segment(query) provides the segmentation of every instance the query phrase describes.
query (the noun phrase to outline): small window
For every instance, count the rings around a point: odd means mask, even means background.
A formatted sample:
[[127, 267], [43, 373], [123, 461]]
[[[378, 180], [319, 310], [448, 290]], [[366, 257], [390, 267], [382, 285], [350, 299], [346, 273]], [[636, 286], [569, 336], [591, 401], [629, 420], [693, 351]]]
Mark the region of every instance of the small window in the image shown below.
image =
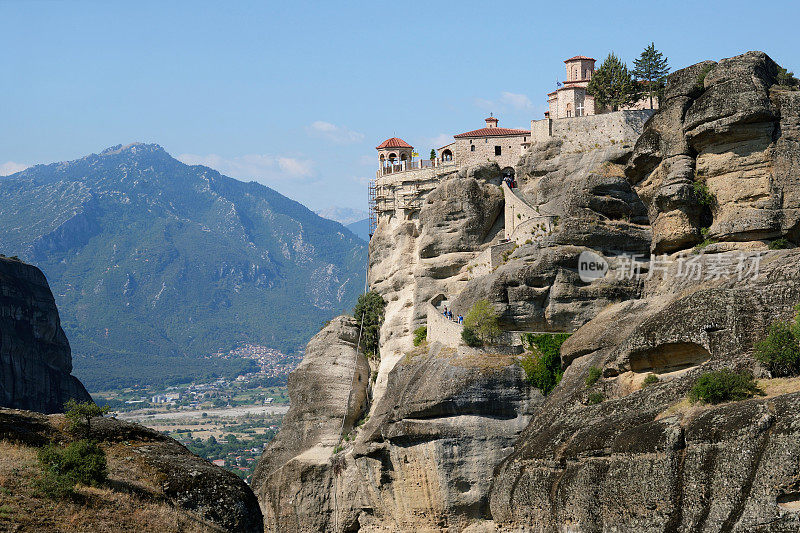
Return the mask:
[[470, 149], [473, 153], [475, 150], [475, 145], [471, 145], [470, 148]]
[[495, 154], [496, 156], [500, 156], [501, 154], [501, 146], [495, 146]]

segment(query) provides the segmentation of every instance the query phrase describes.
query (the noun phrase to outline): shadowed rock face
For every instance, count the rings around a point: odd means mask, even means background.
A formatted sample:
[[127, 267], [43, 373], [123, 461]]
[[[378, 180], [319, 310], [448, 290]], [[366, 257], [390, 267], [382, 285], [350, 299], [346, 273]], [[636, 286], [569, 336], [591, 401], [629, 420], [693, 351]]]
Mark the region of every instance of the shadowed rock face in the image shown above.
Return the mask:
[[66, 401], [73, 398], [79, 401], [91, 401], [91, 398], [81, 383], [71, 375], [72, 365], [70, 346], [61, 327], [57, 308], [46, 279], [39, 269], [18, 261], [0, 258], [0, 406], [49, 413], [61, 412]]
[[[683, 249], [703, 240], [700, 229], [709, 227], [708, 238], [724, 241], [747, 241], [777, 238], [784, 235], [797, 240], [800, 198], [798, 113], [800, 109], [800, 93], [786, 90], [776, 85], [777, 66], [764, 52], [749, 52], [717, 63], [707, 61], [670, 74], [662, 108], [647, 124], [626, 170], [627, 178], [647, 206], [653, 230], [653, 251], [660, 253]], [[702, 206], [695, 191], [696, 184], [702, 184], [716, 198], [711, 206]]]
[[[754, 343], [763, 338], [771, 321], [792, 315], [792, 306], [800, 300], [799, 251], [775, 251], [766, 255], [758, 280], [693, 282], [673, 292], [611, 306], [565, 342], [561, 355], [570, 364], [560, 385], [535, 414], [512, 454], [496, 472], [491, 499], [491, 514], [496, 522], [511, 526], [529, 525], [533, 531], [597, 531], [615, 527], [620, 531], [790, 531], [800, 527], [799, 515], [782, 511], [796, 504], [799, 447], [800, 392], [707, 408], [671, 407], [682, 401], [701, 372], [724, 368], [759, 370], [751, 356]], [[604, 377], [590, 389], [584, 383], [590, 365], [602, 368]], [[589, 392], [601, 392], [608, 398], [599, 405], [586, 405]], [[652, 371], [661, 382], [642, 389], [643, 377]]]

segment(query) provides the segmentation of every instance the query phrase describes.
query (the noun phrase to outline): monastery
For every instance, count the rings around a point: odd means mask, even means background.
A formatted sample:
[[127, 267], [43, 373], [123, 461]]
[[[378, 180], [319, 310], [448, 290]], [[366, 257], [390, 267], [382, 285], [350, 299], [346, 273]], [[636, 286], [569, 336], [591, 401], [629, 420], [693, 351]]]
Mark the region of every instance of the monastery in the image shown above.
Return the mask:
[[532, 142], [543, 142], [552, 137], [569, 137], [573, 144], [591, 146], [598, 141], [622, 141], [624, 133], [632, 121], [642, 124], [653, 112], [647, 98], [643, 98], [634, 105], [615, 112], [601, 109], [586, 90], [595, 70], [595, 58], [578, 55], [565, 60], [566, 80], [554, 91], [547, 95], [548, 108], [543, 119], [531, 121], [530, 130], [499, 127], [499, 119], [491, 115], [485, 119], [485, 127], [454, 135], [454, 141], [437, 149], [434, 157], [429, 159], [419, 158], [413, 147], [401, 138], [391, 137], [377, 146], [379, 164], [375, 179], [370, 182], [369, 190], [370, 236], [381, 219], [395, 217], [401, 220], [410, 220], [417, 214], [427, 193], [434, 189], [443, 175], [464, 167], [495, 161], [502, 170], [503, 175], [513, 177], [514, 167]]

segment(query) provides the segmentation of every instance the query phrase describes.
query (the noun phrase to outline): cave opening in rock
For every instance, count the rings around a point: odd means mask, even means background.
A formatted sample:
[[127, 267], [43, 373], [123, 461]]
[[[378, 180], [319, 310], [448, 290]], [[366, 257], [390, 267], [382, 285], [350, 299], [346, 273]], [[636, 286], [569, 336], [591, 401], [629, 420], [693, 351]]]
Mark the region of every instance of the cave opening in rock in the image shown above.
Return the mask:
[[667, 373], [689, 368], [699, 365], [710, 359], [711, 355], [704, 347], [692, 342], [680, 342], [664, 344], [651, 349], [631, 354], [629, 359], [631, 370], [638, 372]]

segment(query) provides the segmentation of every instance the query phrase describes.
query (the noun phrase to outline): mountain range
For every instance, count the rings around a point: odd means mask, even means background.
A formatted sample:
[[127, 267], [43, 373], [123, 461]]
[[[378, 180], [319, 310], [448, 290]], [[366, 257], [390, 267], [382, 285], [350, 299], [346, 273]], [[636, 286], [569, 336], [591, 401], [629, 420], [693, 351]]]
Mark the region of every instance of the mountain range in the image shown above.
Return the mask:
[[207, 167], [184, 165], [156, 144], [118, 145], [74, 161], [35, 166], [0, 179], [0, 254], [17, 256], [40, 267], [50, 282], [74, 356], [74, 373], [92, 390], [141, 384], [177, 382], [237, 373], [254, 363], [216, 356], [246, 343], [263, 345], [290, 353], [301, 348], [328, 318], [351, 307], [364, 286], [367, 245], [339, 223], [319, 217], [304, 206], [263, 185], [231, 179]]

